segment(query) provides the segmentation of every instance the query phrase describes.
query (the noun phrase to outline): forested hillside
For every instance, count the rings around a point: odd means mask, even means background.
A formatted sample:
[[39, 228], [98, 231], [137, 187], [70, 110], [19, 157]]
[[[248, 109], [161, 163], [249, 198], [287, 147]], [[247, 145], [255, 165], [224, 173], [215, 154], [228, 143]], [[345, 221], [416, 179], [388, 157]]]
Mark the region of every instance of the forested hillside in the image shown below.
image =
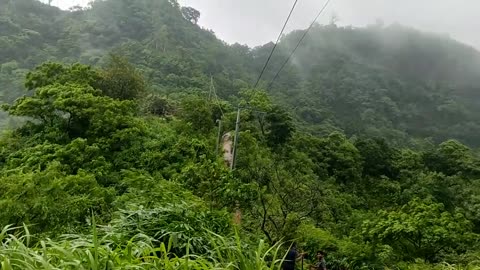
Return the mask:
[[[316, 26], [299, 48], [293, 60], [268, 90], [274, 98], [291, 109], [302, 127], [316, 134], [325, 135], [334, 130], [339, 130], [349, 135], [363, 134], [385, 138], [397, 144], [423, 144], [416, 139], [430, 139], [437, 144], [452, 137], [476, 148], [480, 143], [476, 137], [480, 130], [479, 117], [480, 54], [473, 49], [446, 37], [423, 33], [397, 25], [388, 26], [376, 25], [365, 28], [339, 27], [333, 25]], [[71, 63], [78, 61], [86, 64], [103, 66], [105, 55], [113, 51], [126, 56], [143, 74], [154, 92], [171, 95], [208, 90], [212, 76], [218, 92], [223, 99], [234, 100], [241, 89], [251, 86], [255, 81], [273, 45], [269, 44], [253, 49], [237, 44], [229, 46], [218, 40], [212, 32], [200, 28], [196, 23], [200, 15], [196, 10], [179, 7], [177, 2], [161, 1], [97, 1], [88, 9], [75, 8], [68, 12], [30, 0], [1, 0], [2, 14], [1, 44], [2, 50], [0, 57], [2, 64], [0, 80], [6, 86], [2, 92], [3, 100], [10, 101], [21, 95], [22, 79], [28, 69], [49, 60]], [[284, 37], [264, 77], [263, 89], [267, 86], [303, 33], [300, 29]]]
[[[422, 33], [399, 25], [384, 27], [377, 25], [365, 28], [338, 27], [330, 25], [316, 27], [297, 52], [289, 71], [284, 73], [270, 90], [283, 94], [307, 126], [314, 126], [327, 122], [341, 128], [348, 134], [366, 134], [385, 137], [398, 143], [405, 142], [408, 137], [419, 138], [432, 138], [436, 143], [453, 137], [474, 146], [478, 146], [479, 117], [478, 104], [480, 89], [480, 52], [445, 37]], [[291, 34], [282, 40], [285, 51], [290, 52], [303, 32], [299, 31]], [[283, 61], [282, 57], [277, 57], [278, 61]], [[281, 65], [277, 63], [271, 66]]]
[[[252, 87], [274, 44], [254, 48], [223, 43], [211, 32], [198, 26], [199, 11], [181, 6], [174, 0], [116, 0], [94, 1], [90, 7], [63, 11], [34, 0], [0, 0], [0, 90], [4, 120], [0, 143], [0, 229], [0, 269], [277, 269], [293, 241], [306, 253], [305, 267], [314, 262], [316, 250], [325, 250], [328, 269], [480, 269], [480, 159], [473, 147], [478, 147], [480, 68], [479, 52], [453, 40], [396, 25], [359, 28], [316, 25], [280, 76], [270, 86], [270, 81], [304, 31], [294, 31], [283, 38], [257, 90]], [[236, 122], [238, 106], [242, 108], [234, 171], [219, 149], [229, 148]], [[230, 134], [222, 146], [217, 135]]]

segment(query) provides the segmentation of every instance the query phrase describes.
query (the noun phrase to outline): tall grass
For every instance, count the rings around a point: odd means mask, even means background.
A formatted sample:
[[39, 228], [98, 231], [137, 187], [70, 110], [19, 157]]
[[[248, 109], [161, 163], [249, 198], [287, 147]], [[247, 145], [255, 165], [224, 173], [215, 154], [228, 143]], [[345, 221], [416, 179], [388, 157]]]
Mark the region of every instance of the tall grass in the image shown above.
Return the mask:
[[238, 235], [232, 239], [226, 238], [212, 233], [210, 240], [214, 247], [209, 254], [198, 255], [190, 254], [188, 245], [184, 256], [178, 257], [170, 251], [174, 248], [172, 238], [166, 243], [157, 243], [151, 238], [140, 234], [127, 241], [120, 243], [113, 241], [109, 236], [99, 237], [95, 228], [91, 236], [67, 235], [56, 241], [49, 239], [43, 240], [32, 246], [32, 237], [25, 226], [21, 236], [13, 234], [20, 228], [5, 227], [0, 234], [0, 270], [20, 269], [24, 270], [35, 269], [87, 269], [91, 270], [110, 269], [164, 269], [168, 270], [181, 269], [232, 269], [246, 270], [257, 269], [261, 270], [272, 269], [280, 269], [282, 258], [280, 254], [280, 245], [269, 247], [261, 240], [257, 247], [253, 248], [243, 243]]
[[[121, 241], [113, 235], [106, 234], [100, 238], [95, 226], [93, 226], [92, 234], [87, 236], [81, 235], [66, 235], [57, 240], [46, 239], [38, 241], [29, 232], [27, 227], [12, 227], [6, 226], [0, 233], [0, 270], [24, 270], [39, 269], [50, 270], [63, 269], [96, 270], [127, 269], [204, 270], [211, 269], [224, 270], [280, 270], [284, 255], [280, 244], [270, 247], [264, 241], [260, 240], [257, 246], [251, 246], [243, 242], [237, 233], [233, 238], [224, 237], [214, 233], [210, 234], [209, 242], [213, 248], [206, 254], [191, 254], [189, 244], [181, 257], [175, 255], [171, 250], [176, 250], [174, 237], [170, 237], [166, 243], [158, 242], [152, 238], [143, 234], [139, 234], [132, 238], [125, 241]], [[415, 263], [404, 263], [393, 268], [384, 268], [399, 270], [480, 270], [478, 266], [461, 266], [445, 264], [432, 265], [419, 262]], [[361, 267], [344, 264], [340, 269], [376, 269], [367, 267]], [[23, 231], [21, 235], [17, 235], [17, 231]]]

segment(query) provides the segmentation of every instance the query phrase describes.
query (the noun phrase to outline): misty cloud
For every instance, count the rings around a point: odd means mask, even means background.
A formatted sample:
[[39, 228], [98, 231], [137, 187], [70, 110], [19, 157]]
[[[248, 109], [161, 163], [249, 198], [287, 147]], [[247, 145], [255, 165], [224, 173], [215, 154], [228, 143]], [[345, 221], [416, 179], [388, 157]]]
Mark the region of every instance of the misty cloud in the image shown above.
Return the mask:
[[[480, 48], [480, 37], [477, 33], [480, 28], [480, 21], [477, 17], [480, 13], [480, 1], [473, 0], [337, 0], [332, 0], [330, 5], [319, 22], [328, 23], [334, 14], [339, 18], [338, 24], [343, 25], [363, 26], [374, 23], [378, 18], [388, 24], [396, 22], [423, 30], [448, 35], [463, 42]], [[180, 4], [192, 6], [201, 11], [202, 15], [200, 24], [215, 31], [219, 37], [230, 43], [245, 43], [252, 46], [259, 45], [274, 40], [278, 34], [292, 4], [294, 0], [179, 0]], [[320, 8], [325, 4], [324, 0], [300, 0], [288, 30], [306, 28], [311, 22]]]
[[[73, 6], [78, 6], [76, 5], [85, 6], [92, 0], [53, 0], [51, 4], [59, 7], [63, 9], [67, 9]], [[46, 0], [41, 0], [41, 1], [45, 2], [49, 2]]]
[[[364, 26], [376, 22], [379, 18], [387, 24], [396, 22], [423, 30], [448, 35], [470, 45], [480, 48], [480, 37], [477, 33], [480, 28], [480, 21], [477, 17], [480, 13], [480, 1], [475, 0], [337, 0], [332, 0], [330, 5], [318, 22], [323, 23], [328, 23], [334, 14], [339, 18], [338, 24], [343, 25]], [[229, 43], [239, 43], [254, 46], [263, 44], [276, 39], [287, 14], [293, 3], [293, 0], [178, 0], [181, 5], [191, 6], [201, 11], [202, 15], [200, 22], [201, 25], [214, 31], [218, 37]], [[287, 30], [306, 28], [311, 22], [320, 8], [325, 4], [324, 0], [300, 0]], [[54, 0], [53, 4], [65, 9], [75, 5], [85, 5], [91, 0]]]

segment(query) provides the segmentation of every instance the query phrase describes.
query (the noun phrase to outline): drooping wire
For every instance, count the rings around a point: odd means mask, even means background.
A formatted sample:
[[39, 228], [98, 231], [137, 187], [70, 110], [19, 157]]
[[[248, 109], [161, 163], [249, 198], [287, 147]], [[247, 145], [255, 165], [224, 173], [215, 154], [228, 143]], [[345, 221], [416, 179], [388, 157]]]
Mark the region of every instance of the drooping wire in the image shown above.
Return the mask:
[[313, 21], [304, 33], [294, 49], [280, 68], [274, 77], [269, 84], [267, 88], [268, 90], [272, 86], [274, 82], [278, 77], [288, 63], [295, 53], [311, 29], [312, 29], [316, 22], [323, 13], [331, 1], [332, 0], [327, 0]]
[[211, 99], [211, 95], [213, 92], [213, 97], [215, 98], [215, 102], [219, 109], [221, 113], [222, 117], [223, 120], [224, 116], [224, 112], [221, 105], [220, 99], [218, 97], [215, 86], [214, 81], [212, 76], [211, 79], [210, 90], [209, 99]]
[[287, 18], [280, 33], [277, 38], [277, 39], [271, 51], [269, 56], [266, 61], [260, 74], [255, 84], [254, 88], [256, 88], [258, 85], [267, 68], [270, 61], [276, 49], [281, 38], [288, 23], [299, 0], [295, 0]]

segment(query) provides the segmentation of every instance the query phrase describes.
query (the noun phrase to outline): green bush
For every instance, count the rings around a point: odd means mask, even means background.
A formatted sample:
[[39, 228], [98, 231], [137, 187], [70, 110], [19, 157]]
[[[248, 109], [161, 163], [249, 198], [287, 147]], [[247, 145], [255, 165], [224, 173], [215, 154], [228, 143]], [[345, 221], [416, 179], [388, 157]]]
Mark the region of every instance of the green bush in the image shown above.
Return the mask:
[[57, 234], [63, 232], [69, 232], [77, 230], [87, 225], [87, 219], [93, 212], [106, 218], [111, 208], [115, 193], [113, 189], [101, 187], [97, 182], [94, 175], [81, 171], [76, 175], [67, 175], [61, 172], [58, 164], [50, 164], [45, 171], [37, 172], [19, 172], [6, 173], [0, 177], [0, 224], [4, 226], [11, 225], [18, 226], [24, 223], [31, 226], [31, 232], [48, 232]]

